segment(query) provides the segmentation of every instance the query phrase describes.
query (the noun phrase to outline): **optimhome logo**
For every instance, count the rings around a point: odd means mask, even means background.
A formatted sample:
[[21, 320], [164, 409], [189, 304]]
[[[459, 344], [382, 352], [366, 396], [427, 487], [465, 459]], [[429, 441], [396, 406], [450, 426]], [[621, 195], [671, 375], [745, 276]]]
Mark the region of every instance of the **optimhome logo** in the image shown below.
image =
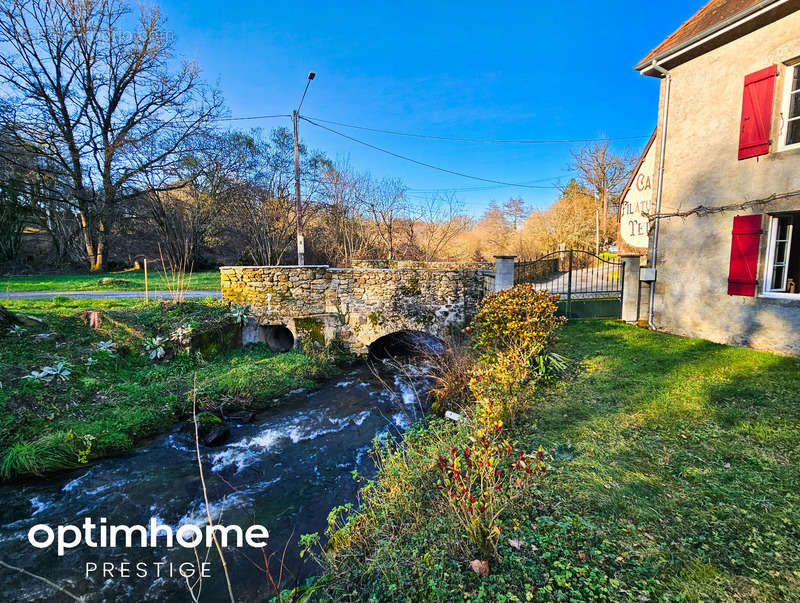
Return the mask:
[[[151, 518], [148, 526], [138, 525], [107, 525], [105, 517], [101, 517], [97, 523], [87, 516], [81, 527], [74, 525], [59, 525], [53, 528], [45, 524], [36, 524], [29, 529], [27, 537], [30, 544], [39, 549], [51, 547], [55, 543], [58, 556], [63, 556], [66, 550], [78, 547], [81, 543], [91, 548], [110, 548], [123, 546], [127, 548], [153, 548], [163, 545], [170, 547], [177, 545], [183, 548], [193, 549], [203, 545], [207, 547], [213, 546], [215, 537], [221, 547], [235, 546], [240, 547], [246, 545], [256, 548], [265, 548], [270, 534], [265, 526], [257, 524], [249, 526], [244, 531], [239, 525], [206, 525], [202, 527], [192, 524], [184, 524], [174, 530], [168, 525], [159, 524], [157, 518]], [[158, 542], [159, 538], [166, 539], [162, 544]]]

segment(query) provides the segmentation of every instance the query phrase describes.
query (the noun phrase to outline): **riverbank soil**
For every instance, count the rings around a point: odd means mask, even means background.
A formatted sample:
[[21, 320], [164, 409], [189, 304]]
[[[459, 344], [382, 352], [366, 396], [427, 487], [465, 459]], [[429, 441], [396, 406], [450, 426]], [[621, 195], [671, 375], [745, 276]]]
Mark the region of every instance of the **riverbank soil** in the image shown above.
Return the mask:
[[223, 414], [237, 410], [266, 408], [274, 397], [296, 388], [311, 386], [314, 379], [335, 373], [335, 365], [323, 356], [312, 358], [298, 352], [276, 355], [261, 345], [239, 348], [238, 324], [224, 303], [212, 300], [181, 303], [155, 302], [148, 304], [133, 300], [73, 300], [59, 296], [50, 300], [21, 300], [4, 302], [6, 309], [23, 316], [25, 322], [2, 330], [0, 342], [0, 478], [7, 479], [77, 466], [89, 460], [130, 449], [141, 439], [168, 428], [191, 415], [191, 391], [196, 380], [199, 409]]
[[464, 444], [469, 427], [436, 418], [407, 434], [407, 448], [393, 454], [383, 453], [378, 481], [369, 486], [360, 512], [333, 522], [342, 528], [333, 537], [327, 553], [328, 573], [319, 580], [313, 598], [356, 601], [423, 600], [525, 601], [578, 600], [686, 601], [719, 600], [779, 601], [800, 599], [800, 359], [655, 333], [611, 321], [572, 321], [563, 328], [558, 352], [578, 362], [574, 376], [531, 394], [530, 406], [507, 432], [515, 447], [532, 451], [543, 445], [549, 470], [528, 493], [505, 509], [499, 555], [483, 578], [470, 568], [470, 561], [482, 558], [460, 528], [437, 488], [436, 457]]

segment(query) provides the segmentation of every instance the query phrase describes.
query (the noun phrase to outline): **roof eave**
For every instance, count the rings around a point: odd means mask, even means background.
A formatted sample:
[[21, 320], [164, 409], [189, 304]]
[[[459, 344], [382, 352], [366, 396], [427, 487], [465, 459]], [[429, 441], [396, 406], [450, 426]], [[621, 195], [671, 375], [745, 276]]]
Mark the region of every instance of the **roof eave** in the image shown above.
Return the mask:
[[643, 75], [662, 77], [660, 73], [653, 68], [653, 63], [661, 64], [673, 61], [691, 50], [709, 42], [727, 32], [780, 6], [792, 2], [792, 0], [764, 0], [731, 16], [687, 40], [665, 50], [655, 56], [646, 58], [633, 68]]

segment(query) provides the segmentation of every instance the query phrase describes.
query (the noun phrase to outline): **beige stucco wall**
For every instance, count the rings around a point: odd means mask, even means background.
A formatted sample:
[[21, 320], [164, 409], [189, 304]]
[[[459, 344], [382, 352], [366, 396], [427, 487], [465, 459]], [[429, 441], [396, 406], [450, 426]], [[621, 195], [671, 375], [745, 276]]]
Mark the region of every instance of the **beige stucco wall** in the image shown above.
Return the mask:
[[621, 200], [619, 219], [619, 239], [627, 247], [644, 252], [647, 248], [649, 243], [648, 231], [649, 223], [647, 216], [652, 213], [651, 205], [655, 183], [655, 159], [657, 152], [656, 145], [651, 145], [647, 151], [637, 171], [633, 176], [630, 186], [625, 195]]
[[[785, 69], [783, 63], [800, 56], [800, 11], [673, 69], [664, 171], [662, 214], [704, 206], [710, 207], [751, 200], [800, 189], [800, 151], [775, 152]], [[701, 216], [662, 219], [660, 229], [654, 321], [661, 330], [728, 343], [800, 355], [800, 301], [727, 296], [727, 285], [733, 216], [800, 209], [800, 196], [758, 208]], [[737, 157], [744, 76], [774, 64], [780, 65], [773, 109], [773, 143], [769, 155], [739, 161]], [[765, 239], [763, 235], [758, 279], [763, 278]], [[662, 79], [659, 126], [663, 123], [664, 83]], [[660, 149], [660, 130], [654, 146]]]

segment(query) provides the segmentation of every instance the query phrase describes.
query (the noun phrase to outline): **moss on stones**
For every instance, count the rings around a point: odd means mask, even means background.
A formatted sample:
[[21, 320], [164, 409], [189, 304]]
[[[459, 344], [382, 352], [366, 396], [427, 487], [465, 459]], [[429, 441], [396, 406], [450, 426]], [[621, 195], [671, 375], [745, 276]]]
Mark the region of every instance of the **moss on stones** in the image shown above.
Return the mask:
[[412, 297], [418, 297], [422, 295], [422, 291], [420, 285], [420, 280], [418, 275], [414, 274], [407, 279], [398, 289], [398, 290], [402, 295]]
[[295, 324], [298, 330], [307, 338], [325, 347], [325, 338], [323, 328], [323, 323], [321, 319], [308, 317], [304, 318], [295, 318]]

